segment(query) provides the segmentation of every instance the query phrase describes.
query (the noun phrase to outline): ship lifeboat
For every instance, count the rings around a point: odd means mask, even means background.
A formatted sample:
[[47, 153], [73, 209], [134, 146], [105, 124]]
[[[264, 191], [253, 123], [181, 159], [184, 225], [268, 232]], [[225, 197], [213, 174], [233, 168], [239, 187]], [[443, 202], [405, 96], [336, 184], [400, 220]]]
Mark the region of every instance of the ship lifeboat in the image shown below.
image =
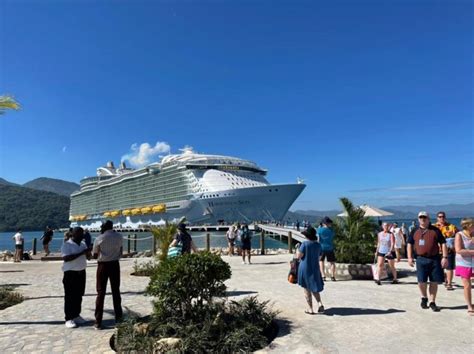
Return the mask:
[[118, 210], [113, 210], [115, 211], [111, 211], [110, 214], [111, 217], [116, 217], [120, 215], [120, 211]]
[[141, 210], [137, 208], [135, 208], [131, 210], [131, 214], [134, 215], [136, 215], [141, 214]]
[[106, 217], [110, 217], [111, 216], [109, 211], [105, 212], [104, 212], [103, 216]]
[[166, 212], [166, 205], [164, 204], [161, 204], [153, 206], [152, 211], [155, 213], [162, 213]]
[[131, 215], [131, 210], [127, 209], [125, 210], [123, 210], [122, 213], [123, 216], [127, 216]]
[[152, 209], [153, 208], [146, 206], [148, 207], [144, 207], [140, 209], [142, 214], [146, 214], [151, 213]]

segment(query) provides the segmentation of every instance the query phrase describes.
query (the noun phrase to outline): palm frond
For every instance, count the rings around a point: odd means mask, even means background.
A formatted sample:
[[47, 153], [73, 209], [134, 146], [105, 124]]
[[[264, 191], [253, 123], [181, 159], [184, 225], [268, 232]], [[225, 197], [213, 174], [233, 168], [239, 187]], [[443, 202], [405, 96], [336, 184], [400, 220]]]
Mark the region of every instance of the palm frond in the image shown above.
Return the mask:
[[20, 109], [20, 105], [13, 97], [8, 95], [3, 95], [5, 96], [0, 96], [0, 114], [4, 114], [7, 109], [15, 110], [19, 110]]

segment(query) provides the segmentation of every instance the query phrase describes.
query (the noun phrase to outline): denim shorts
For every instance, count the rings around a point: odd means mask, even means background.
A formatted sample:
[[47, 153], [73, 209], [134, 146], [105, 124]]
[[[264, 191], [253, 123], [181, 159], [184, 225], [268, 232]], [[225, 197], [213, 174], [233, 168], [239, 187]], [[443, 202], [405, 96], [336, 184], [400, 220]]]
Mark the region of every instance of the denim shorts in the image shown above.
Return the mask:
[[418, 256], [416, 260], [416, 265], [417, 277], [418, 283], [426, 283], [428, 280], [433, 283], [437, 283], [442, 284], [444, 281], [444, 273], [441, 265], [441, 261], [439, 257], [433, 258], [427, 258]]

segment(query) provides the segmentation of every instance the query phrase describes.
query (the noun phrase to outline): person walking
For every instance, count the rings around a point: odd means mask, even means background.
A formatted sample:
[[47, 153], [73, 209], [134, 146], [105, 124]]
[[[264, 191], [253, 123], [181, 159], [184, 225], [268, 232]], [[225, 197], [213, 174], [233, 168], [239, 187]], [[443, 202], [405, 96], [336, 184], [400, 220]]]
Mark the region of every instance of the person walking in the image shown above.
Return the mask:
[[395, 242], [395, 247], [396, 261], [400, 263], [401, 257], [401, 250], [404, 245], [405, 245], [405, 241], [403, 236], [402, 229], [398, 226], [397, 222], [393, 224], [392, 232], [394, 236]]
[[408, 231], [405, 223], [402, 223], [401, 230], [403, 238], [403, 248], [404, 252], [403, 253], [404, 257], [407, 257], [407, 241], [406, 243], [408, 236]]
[[90, 252], [83, 240], [84, 233], [82, 227], [75, 227], [72, 232], [72, 236], [68, 241], [64, 242], [61, 248], [61, 255], [64, 262], [62, 266], [63, 274], [64, 298], [65, 326], [68, 328], [75, 328], [79, 325], [84, 324], [85, 320], [80, 315], [81, 311], [82, 299], [85, 292], [86, 282], [86, 272], [87, 262], [86, 258], [90, 260]]
[[247, 255], [248, 260], [248, 264], [251, 264], [251, 242], [252, 236], [247, 224], [244, 224], [242, 227], [240, 237], [241, 241], [242, 257], [242, 264], [246, 264], [245, 259], [245, 255]]
[[302, 232], [306, 239], [297, 249], [297, 257], [300, 261], [298, 272], [297, 283], [303, 288], [308, 307], [305, 313], [310, 315], [314, 314], [312, 297], [314, 297], [318, 304], [318, 313], [324, 313], [324, 308], [320, 294], [324, 288], [324, 283], [321, 274], [319, 262], [322, 250], [321, 245], [317, 242], [316, 231], [312, 226]]
[[473, 277], [474, 259], [474, 218], [465, 218], [461, 220], [461, 225], [462, 231], [456, 233], [455, 238], [456, 266], [456, 276], [462, 277], [461, 278], [464, 289], [464, 295], [468, 310], [468, 315], [474, 316], [474, 306], [472, 302], [472, 283], [471, 278]]
[[23, 251], [23, 244], [24, 240], [21, 229], [17, 229], [17, 231], [12, 238], [14, 240], [15, 244], [15, 249], [14, 262], [21, 262], [22, 255]]
[[103, 308], [107, 284], [109, 278], [111, 287], [115, 317], [115, 322], [121, 322], [123, 315], [121, 304], [120, 285], [120, 266], [119, 261], [122, 255], [122, 250], [123, 238], [121, 234], [113, 230], [113, 225], [112, 221], [108, 220], [101, 226], [101, 234], [95, 240], [92, 251], [94, 258], [98, 261], [97, 265], [96, 286], [97, 292], [95, 312], [95, 320], [94, 329], [102, 329]]
[[228, 230], [226, 234], [227, 239], [228, 243], [228, 247], [229, 251], [228, 252], [229, 256], [233, 256], [234, 254], [234, 247], [236, 236], [236, 228], [233, 224]]
[[[443, 284], [443, 267], [447, 267], [447, 249], [444, 238], [439, 229], [430, 224], [429, 214], [423, 210], [418, 213], [419, 227], [413, 230], [408, 239], [407, 252], [408, 250], [408, 264], [414, 268], [414, 254], [416, 257], [416, 267], [418, 284], [421, 295], [421, 308], [425, 309], [430, 308], [435, 312], [439, 312], [440, 310], [435, 301], [439, 284]], [[440, 259], [440, 247], [442, 251], [442, 259]], [[427, 285], [428, 279], [430, 282], [429, 291]], [[430, 297], [430, 302], [428, 306], [428, 292]]]
[[40, 239], [41, 240], [42, 240], [43, 247], [45, 254], [45, 256], [48, 256], [50, 253], [49, 248], [49, 244], [52, 240], [54, 233], [52, 229], [48, 226], [46, 226], [46, 230], [45, 231]]
[[389, 224], [385, 222], [382, 225], [383, 230], [377, 234], [377, 243], [376, 252], [378, 271], [378, 277], [375, 281], [377, 285], [381, 285], [380, 275], [383, 270], [385, 259], [387, 259], [390, 268], [392, 273], [392, 284], [398, 284], [397, 273], [395, 266], [395, 259], [396, 255], [394, 250], [396, 241], [395, 240], [395, 236], [389, 230]]
[[92, 238], [90, 233], [88, 229], [85, 229], [84, 232], [84, 241], [88, 249], [92, 250]]
[[330, 262], [331, 278], [332, 281], [336, 281], [335, 275], [336, 269], [335, 265], [336, 259], [334, 249], [334, 232], [332, 228], [333, 222], [330, 218], [326, 216], [322, 221], [322, 226], [318, 228], [317, 233], [318, 238], [319, 236], [319, 242], [321, 246], [320, 267], [324, 282], [326, 279], [325, 274], [325, 260], [327, 260], [329, 264]]
[[445, 271], [445, 286], [448, 291], [454, 290], [452, 283], [454, 273], [456, 252], [455, 251], [455, 234], [459, 231], [455, 225], [450, 223], [446, 219], [446, 215], [444, 211], [437, 212], [437, 221], [434, 225], [441, 231], [441, 233], [445, 238], [448, 251], [447, 265]]
[[193, 241], [191, 236], [188, 231], [187, 232], [186, 225], [183, 223], [179, 223], [177, 228], [179, 229], [174, 237], [174, 238], [169, 247], [174, 247], [180, 244], [182, 248], [181, 249], [181, 254], [190, 254], [191, 252], [192, 251], [196, 253], [197, 249]]

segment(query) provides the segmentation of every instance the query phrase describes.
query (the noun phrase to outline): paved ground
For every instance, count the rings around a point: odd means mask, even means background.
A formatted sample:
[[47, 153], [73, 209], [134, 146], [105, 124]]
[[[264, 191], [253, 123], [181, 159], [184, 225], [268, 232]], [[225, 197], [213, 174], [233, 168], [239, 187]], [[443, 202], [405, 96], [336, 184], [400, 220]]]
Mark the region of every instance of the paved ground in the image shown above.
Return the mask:
[[[331, 353], [404, 352], [474, 353], [474, 317], [468, 317], [461, 287], [449, 293], [444, 288], [440, 289], [438, 304], [443, 310], [439, 313], [420, 309], [418, 292], [413, 274], [401, 279], [402, 284], [377, 286], [371, 281], [350, 281], [328, 282], [322, 296], [327, 311], [325, 315], [304, 315], [305, 302], [302, 290], [296, 285], [289, 284], [286, 280], [290, 255], [256, 256], [252, 265], [242, 265], [238, 257], [224, 257], [232, 266], [232, 278], [228, 282], [228, 289], [231, 295], [238, 298], [254, 294], [272, 301], [274, 309], [281, 311], [282, 327], [279, 336], [265, 352], [290, 353]], [[90, 262], [88, 268], [86, 295], [83, 304], [83, 317], [91, 320], [88, 326], [72, 330], [65, 328], [63, 320], [63, 298], [61, 262], [47, 262], [31, 261], [18, 264], [0, 262], [0, 284], [14, 284], [28, 299], [22, 303], [0, 312], [0, 347], [2, 353], [20, 352], [37, 353], [63, 352], [72, 353], [98, 353], [110, 351], [108, 343], [114, 326], [111, 296], [106, 297], [104, 320], [108, 328], [102, 331], [93, 331], [92, 324], [95, 296], [95, 262]], [[150, 299], [143, 294], [149, 278], [129, 276], [134, 260], [122, 260], [122, 282], [123, 304], [132, 310], [145, 315], [151, 311]]]

